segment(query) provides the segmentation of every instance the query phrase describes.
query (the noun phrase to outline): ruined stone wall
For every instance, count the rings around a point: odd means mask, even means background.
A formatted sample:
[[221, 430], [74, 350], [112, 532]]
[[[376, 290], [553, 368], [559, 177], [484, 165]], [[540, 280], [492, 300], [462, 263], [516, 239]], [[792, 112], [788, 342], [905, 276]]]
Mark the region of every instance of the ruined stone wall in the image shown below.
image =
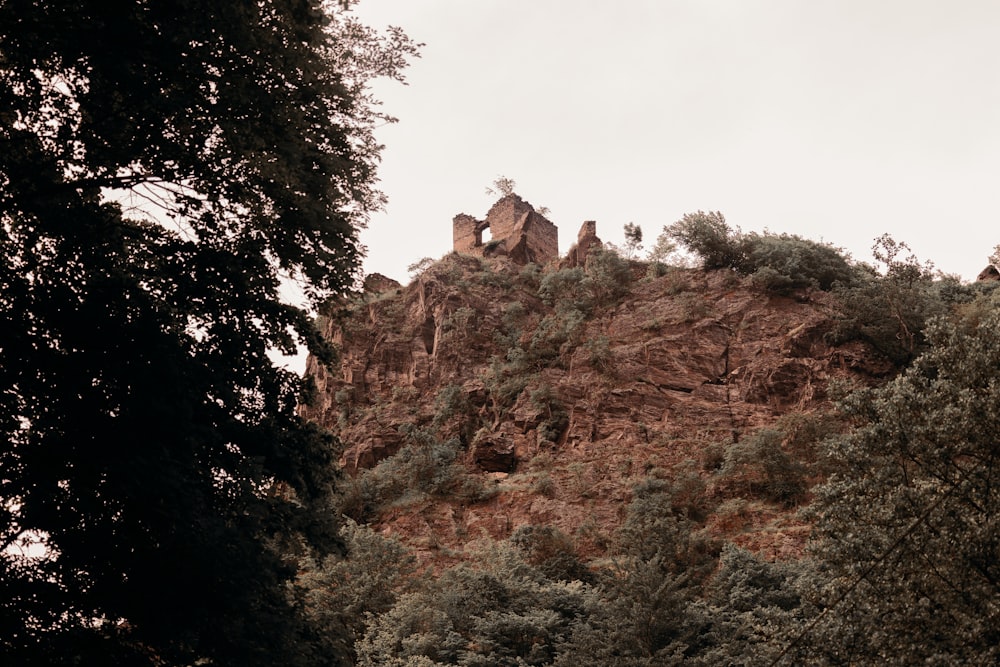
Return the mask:
[[482, 254], [482, 232], [485, 227], [485, 223], [478, 221], [472, 216], [465, 214], [458, 214], [453, 219], [453, 247], [456, 252], [467, 254]]
[[511, 194], [500, 199], [493, 205], [487, 214], [486, 220], [494, 240], [501, 239], [507, 239], [515, 237], [524, 220], [534, 212], [533, 207], [515, 194]]
[[585, 265], [587, 256], [593, 248], [602, 247], [602, 241], [596, 236], [596, 221], [585, 221], [582, 225], [578, 233], [577, 242], [571, 247], [566, 256], [560, 264], [562, 268], [570, 268]]
[[543, 264], [558, 258], [558, 228], [517, 195], [513, 194], [504, 197], [494, 204], [483, 222], [465, 214], [456, 215], [453, 221], [453, 247], [456, 252], [481, 256], [486, 252], [481, 235], [486, 228], [490, 229], [492, 239], [490, 254], [506, 254], [515, 261], [525, 264], [531, 262]]

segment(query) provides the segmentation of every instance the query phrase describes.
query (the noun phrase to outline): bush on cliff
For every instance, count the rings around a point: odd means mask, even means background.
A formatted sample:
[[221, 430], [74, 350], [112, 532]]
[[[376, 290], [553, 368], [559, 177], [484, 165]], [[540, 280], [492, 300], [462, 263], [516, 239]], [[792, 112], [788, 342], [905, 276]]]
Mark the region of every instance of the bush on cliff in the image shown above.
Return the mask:
[[805, 239], [796, 235], [744, 233], [729, 226], [721, 213], [697, 211], [664, 228], [664, 233], [701, 259], [704, 269], [717, 269], [728, 268], [751, 278], [753, 283], [767, 290], [778, 292], [807, 287], [829, 290], [838, 284], [851, 284], [854, 280], [854, 272], [846, 256], [834, 246]]

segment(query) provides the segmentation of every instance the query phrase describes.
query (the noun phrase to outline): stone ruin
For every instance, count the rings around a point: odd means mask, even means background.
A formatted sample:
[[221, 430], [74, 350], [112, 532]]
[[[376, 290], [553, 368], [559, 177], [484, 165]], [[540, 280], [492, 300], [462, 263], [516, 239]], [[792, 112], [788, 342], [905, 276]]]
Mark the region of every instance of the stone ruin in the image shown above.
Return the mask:
[[[559, 258], [557, 227], [516, 194], [509, 194], [497, 201], [488, 212], [484, 221], [466, 214], [456, 215], [453, 220], [453, 250], [459, 253], [485, 257], [506, 255], [519, 264], [535, 263], [544, 265]], [[569, 254], [559, 265], [564, 266], [582, 266], [591, 248], [602, 246], [596, 235], [596, 221], [586, 221], [581, 228], [575, 245], [570, 249]], [[484, 244], [483, 234], [489, 228], [492, 239]]]
[[[516, 262], [526, 264], [533, 262], [542, 265], [558, 258], [558, 228], [516, 194], [510, 194], [497, 201], [488, 212], [485, 221], [480, 221], [469, 215], [459, 214], [453, 220], [453, 234], [454, 250], [459, 253], [480, 256], [506, 255]], [[487, 243], [483, 244], [483, 231], [490, 229], [492, 239]]]
[[588, 254], [595, 248], [602, 247], [602, 242], [596, 235], [596, 221], [585, 221], [578, 232], [577, 242], [571, 247], [566, 256], [560, 263], [561, 268], [571, 268], [585, 265]]

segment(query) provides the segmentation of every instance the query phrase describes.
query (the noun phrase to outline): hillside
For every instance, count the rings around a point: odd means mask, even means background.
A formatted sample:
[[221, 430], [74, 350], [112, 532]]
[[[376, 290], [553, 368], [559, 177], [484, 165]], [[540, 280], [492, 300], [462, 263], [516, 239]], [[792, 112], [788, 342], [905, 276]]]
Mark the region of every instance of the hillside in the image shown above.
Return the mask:
[[318, 324], [340, 355], [330, 368], [310, 358], [307, 371], [315, 392], [300, 413], [338, 435], [341, 478], [337, 511], [346, 516], [347, 559], [303, 563], [299, 581], [309, 613], [331, 628], [346, 627], [359, 665], [546, 665], [582, 667], [684, 665], [994, 664], [1000, 657], [1000, 632], [995, 613], [1000, 547], [996, 526], [996, 433], [1000, 425], [1000, 293], [995, 269], [971, 285], [939, 274], [886, 234], [876, 240], [873, 265], [855, 262], [833, 247], [791, 235], [741, 233], [717, 213], [691, 213], [663, 231], [700, 259], [700, 269], [627, 259], [599, 241], [595, 222], [585, 222], [571, 251], [559, 257], [557, 228], [514, 194], [499, 200], [484, 220], [455, 216], [455, 251], [437, 262], [423, 261], [409, 286], [369, 275], [363, 292], [330, 307]]
[[[828, 415], [830, 383], [873, 384], [889, 376], [894, 366], [860, 339], [835, 345], [827, 342], [836, 315], [830, 294], [812, 288], [779, 295], [755, 288], [730, 270], [659, 269], [595, 250], [587, 269], [517, 264], [508, 257], [485, 258], [454, 253], [433, 264], [404, 288], [388, 280], [369, 280], [370, 290], [323, 322], [323, 333], [340, 349], [340, 367], [329, 371], [310, 359], [308, 372], [317, 383], [318, 400], [302, 413], [337, 433], [345, 444], [341, 463], [348, 476], [347, 514], [398, 537], [426, 560], [459, 558], [464, 543], [483, 534], [500, 540], [522, 526], [551, 526], [572, 537], [579, 552], [587, 559], [600, 558], [624, 517], [635, 485], [653, 477], [689, 485], [691, 511], [713, 534], [774, 559], [800, 555], [809, 529], [795, 511], [822, 472], [814, 441], [836, 426]], [[779, 442], [746, 444], [748, 436], [776, 426], [782, 435]], [[435, 466], [456, 464], [444, 482]]]

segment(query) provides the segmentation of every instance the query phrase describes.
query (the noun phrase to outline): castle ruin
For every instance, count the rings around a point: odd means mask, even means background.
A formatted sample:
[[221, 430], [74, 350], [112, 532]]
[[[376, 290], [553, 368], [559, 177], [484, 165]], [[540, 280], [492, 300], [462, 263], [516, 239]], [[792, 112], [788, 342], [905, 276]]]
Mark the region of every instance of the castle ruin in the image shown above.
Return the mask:
[[[480, 221], [470, 215], [460, 214], [453, 219], [453, 247], [456, 252], [478, 256], [506, 255], [520, 264], [536, 263], [542, 265], [558, 258], [558, 228], [517, 195], [510, 194], [497, 201], [488, 212], [485, 220]], [[488, 243], [483, 244], [483, 231], [490, 229], [491, 239]]]
[[[535, 263], [542, 265], [559, 258], [557, 227], [516, 194], [509, 194], [497, 201], [488, 212], [485, 220], [478, 220], [473, 216], [465, 214], [456, 215], [453, 220], [453, 248], [455, 252], [484, 257], [506, 255], [519, 264]], [[570, 266], [582, 266], [591, 248], [602, 246], [596, 235], [596, 221], [585, 221], [581, 229], [576, 242], [563, 262]], [[484, 244], [483, 233], [490, 229], [491, 240]]]
[[578, 233], [577, 241], [569, 250], [566, 257], [560, 263], [561, 268], [581, 267], [585, 265], [587, 256], [593, 249], [603, 247], [601, 240], [596, 236], [596, 221], [585, 221], [582, 225]]

